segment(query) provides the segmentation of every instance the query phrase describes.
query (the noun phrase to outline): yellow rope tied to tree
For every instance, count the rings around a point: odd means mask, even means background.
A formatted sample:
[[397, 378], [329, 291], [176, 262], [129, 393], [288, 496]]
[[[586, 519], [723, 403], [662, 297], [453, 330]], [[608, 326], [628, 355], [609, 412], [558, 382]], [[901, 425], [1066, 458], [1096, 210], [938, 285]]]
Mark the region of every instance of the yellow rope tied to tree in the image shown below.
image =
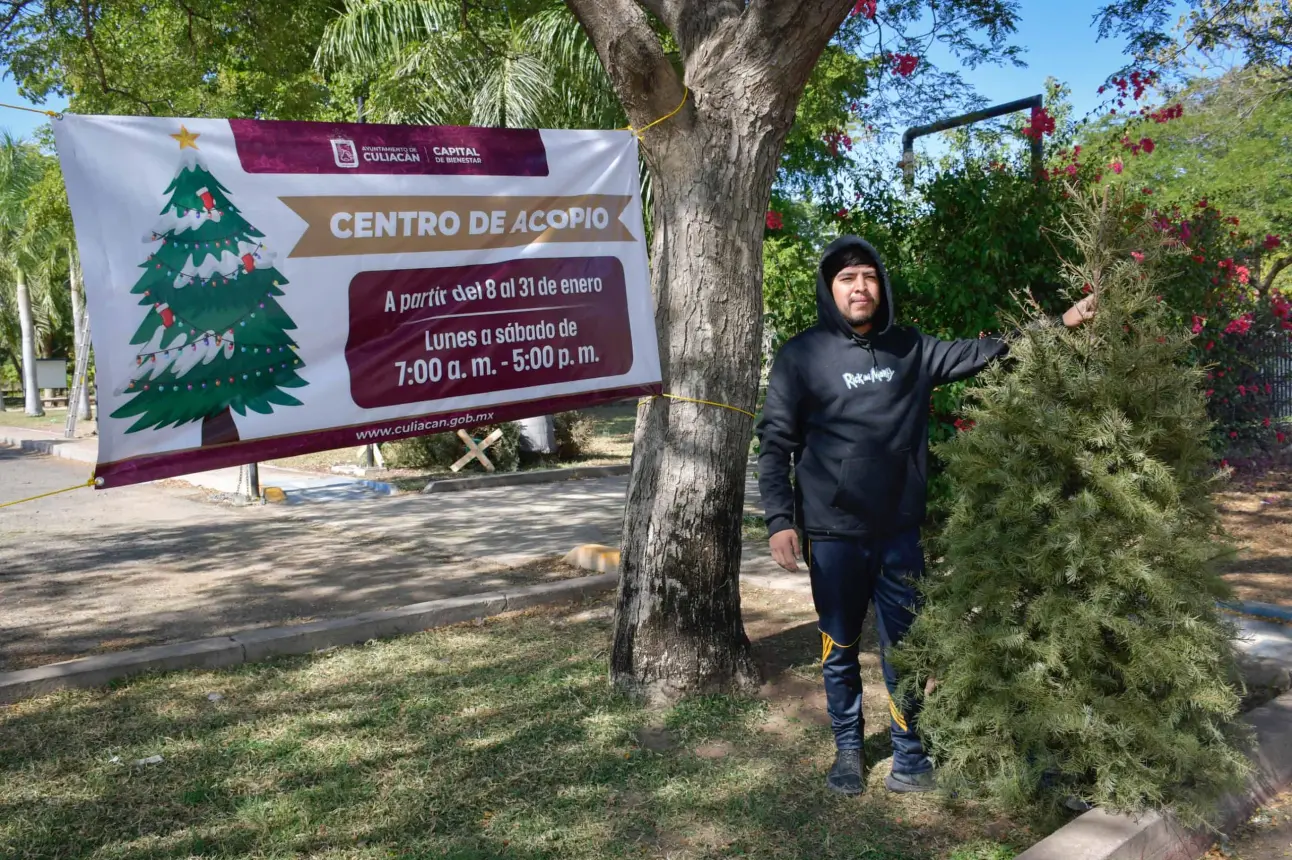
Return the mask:
[[702, 405], [707, 405], [730, 410], [756, 419], [756, 415], [750, 411], [724, 403], [669, 394], [659, 394], [639, 400], [639, 406], [651, 400], [658, 398], [662, 398]]
[[689, 88], [684, 87], [684, 92], [682, 100], [674, 110], [638, 129], [631, 125], [618, 129], [631, 131], [640, 139], [645, 131], [671, 118], [681, 111], [685, 104], [689, 96]]
[[58, 112], [21, 106], [13, 105], [4, 103], [0, 103], [0, 108], [8, 108], [16, 110], [41, 114], [57, 119], [62, 119], [62, 114]]

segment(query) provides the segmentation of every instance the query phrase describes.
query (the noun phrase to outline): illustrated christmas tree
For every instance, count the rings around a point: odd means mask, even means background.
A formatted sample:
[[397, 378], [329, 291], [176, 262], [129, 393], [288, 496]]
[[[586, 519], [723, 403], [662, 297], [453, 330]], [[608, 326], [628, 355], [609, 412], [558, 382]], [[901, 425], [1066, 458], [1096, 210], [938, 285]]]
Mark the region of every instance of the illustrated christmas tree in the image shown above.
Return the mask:
[[137, 418], [127, 433], [200, 421], [203, 447], [240, 439], [232, 412], [270, 414], [275, 406], [296, 406], [301, 402], [283, 390], [307, 385], [298, 372], [303, 365], [289, 332], [297, 326], [277, 302], [287, 281], [273, 265], [275, 255], [266, 248], [263, 234], [247, 222], [200, 158], [195, 134], [182, 127], [175, 138], [181, 148], [181, 167], [165, 192], [169, 197], [158, 222], [143, 238], [156, 246], [139, 268], [145, 270], [131, 291], [148, 310], [130, 343], [140, 346], [125, 393], [131, 399], [112, 413], [112, 418]]
[[1009, 357], [985, 372], [965, 414], [974, 424], [939, 449], [955, 491], [950, 516], [933, 550], [938, 561], [925, 582], [926, 605], [895, 659], [911, 671], [908, 696], [936, 678], [919, 721], [947, 788], [983, 793], [1010, 807], [1054, 804], [1073, 797], [1116, 811], [1166, 809], [1197, 823], [1208, 801], [1240, 779], [1246, 768], [1231, 721], [1239, 709], [1239, 691], [1233, 666], [1232, 628], [1215, 605], [1227, 592], [1216, 563], [1228, 550], [1210, 497], [1217, 484], [1200, 368], [1189, 364], [1189, 339], [1157, 294], [1164, 292], [1157, 266], [1171, 252], [1136, 207], [1108, 194], [1084, 201], [1068, 227], [1080, 257], [1067, 267], [1074, 298], [1092, 290], [1098, 297], [1097, 315], [1084, 326], [1024, 325]]

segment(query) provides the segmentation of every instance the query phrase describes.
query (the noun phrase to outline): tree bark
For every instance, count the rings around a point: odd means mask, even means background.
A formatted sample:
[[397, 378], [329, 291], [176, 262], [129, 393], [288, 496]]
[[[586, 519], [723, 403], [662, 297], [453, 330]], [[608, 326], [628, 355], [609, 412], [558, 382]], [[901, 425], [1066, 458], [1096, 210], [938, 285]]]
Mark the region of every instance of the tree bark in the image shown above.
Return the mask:
[[[668, 393], [754, 411], [761, 358], [762, 312], [762, 246], [766, 212], [784, 138], [813, 65], [852, 5], [851, 0], [716, 0], [566, 0], [588, 32], [634, 126], [640, 128], [674, 110], [690, 91], [682, 111], [643, 134], [642, 149], [651, 169], [654, 194], [652, 276], [664, 387]], [[741, 618], [739, 579], [743, 499], [752, 420], [728, 408], [661, 399], [640, 407], [623, 532], [620, 582], [609, 674], [616, 687], [657, 702], [689, 693], [751, 689], [759, 680]], [[683, 78], [679, 79], [641, 7], [646, 7], [673, 32], [682, 51]]]
[[239, 441], [240, 437], [230, 408], [226, 407], [221, 412], [206, 416], [202, 423], [202, 448], [226, 443]]
[[[83, 351], [88, 352], [90, 345], [88, 338], [82, 338], [81, 323], [84, 305], [79, 262], [74, 251], [69, 254], [70, 260], [70, 283], [74, 333], [74, 350], [73, 373], [79, 364]], [[73, 408], [77, 409], [77, 418], [85, 420], [92, 418], [90, 407], [88, 360], [86, 378], [81, 384], [77, 404], [69, 404], [69, 409]]]
[[20, 319], [22, 359], [22, 373], [25, 408], [26, 415], [36, 417], [43, 416], [44, 412], [40, 392], [37, 386], [36, 359], [36, 335], [29, 288], [23, 271], [19, 269], [16, 273], [16, 296]]
[[[742, 512], [752, 419], [730, 409], [663, 399], [640, 408], [623, 532], [621, 580], [611, 661], [611, 676], [617, 686], [665, 702], [683, 693], [753, 688], [758, 678], [741, 618], [739, 583]], [[731, 152], [731, 126], [703, 124], [692, 132], [696, 144], [681, 159], [690, 182], [657, 182], [652, 276], [665, 391], [754, 411], [761, 338], [762, 230], [779, 141], [774, 133], [766, 137], [775, 148], [763, 145], [730, 160], [707, 158], [705, 152]]]

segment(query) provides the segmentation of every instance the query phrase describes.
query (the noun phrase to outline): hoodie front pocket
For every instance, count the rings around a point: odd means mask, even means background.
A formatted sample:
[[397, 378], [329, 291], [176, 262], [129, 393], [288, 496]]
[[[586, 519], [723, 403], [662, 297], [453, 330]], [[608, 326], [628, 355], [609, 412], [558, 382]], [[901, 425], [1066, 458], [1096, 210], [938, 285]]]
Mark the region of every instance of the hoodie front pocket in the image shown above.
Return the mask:
[[910, 450], [901, 450], [880, 456], [846, 459], [841, 462], [838, 485], [831, 504], [835, 507], [853, 514], [869, 525], [881, 526], [897, 518], [904, 493], [910, 459]]

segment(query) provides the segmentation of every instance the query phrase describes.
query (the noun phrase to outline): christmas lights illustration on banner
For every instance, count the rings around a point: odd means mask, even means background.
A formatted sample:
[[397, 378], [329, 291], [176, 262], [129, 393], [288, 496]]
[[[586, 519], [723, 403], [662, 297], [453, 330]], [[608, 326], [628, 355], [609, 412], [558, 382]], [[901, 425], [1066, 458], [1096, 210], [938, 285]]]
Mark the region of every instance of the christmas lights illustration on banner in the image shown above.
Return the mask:
[[127, 384], [120, 392], [131, 399], [112, 413], [112, 418], [138, 418], [126, 433], [203, 422], [202, 445], [222, 444], [240, 439], [232, 413], [245, 416], [249, 410], [267, 415], [277, 407], [301, 405], [283, 389], [304, 387], [307, 383], [297, 372], [304, 364], [288, 331], [297, 327], [278, 302], [287, 281], [276, 267], [276, 257], [257, 229], [246, 221], [198, 154], [197, 134], [182, 126], [179, 133], [170, 135], [180, 144], [180, 167], [165, 193], [170, 195], [159, 222], [143, 236], [144, 243], [162, 243], [139, 267], [145, 270], [131, 291], [140, 297], [139, 305], [148, 309], [130, 343], [140, 346]]

